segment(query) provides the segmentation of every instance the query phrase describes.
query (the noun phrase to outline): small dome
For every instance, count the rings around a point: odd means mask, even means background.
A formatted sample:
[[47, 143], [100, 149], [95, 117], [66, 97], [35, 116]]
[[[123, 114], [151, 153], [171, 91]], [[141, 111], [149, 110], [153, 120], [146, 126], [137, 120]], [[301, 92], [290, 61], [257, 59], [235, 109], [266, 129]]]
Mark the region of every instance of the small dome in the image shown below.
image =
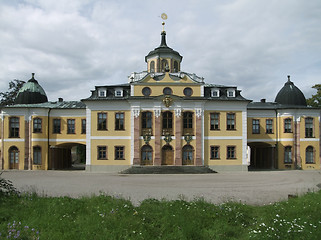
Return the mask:
[[288, 105], [307, 106], [306, 99], [304, 95], [299, 88], [296, 87], [293, 82], [290, 81], [290, 76], [288, 76], [288, 80], [284, 85], [284, 86], [278, 93], [274, 101], [280, 104]]
[[23, 85], [19, 91], [15, 100], [15, 104], [31, 104], [48, 102], [47, 96], [43, 88], [38, 84], [37, 80], [35, 80], [34, 75], [36, 74], [32, 73], [32, 77], [28, 82]]
[[172, 56], [173, 56], [181, 61], [182, 59], [182, 57], [178, 52], [167, 46], [166, 41], [166, 33], [167, 32], [163, 31], [161, 33], [161, 42], [160, 46], [149, 52], [147, 56], [145, 57], [145, 61], [147, 62], [149, 58], [156, 55], [157, 56], [163, 57], [164, 56], [168, 57], [169, 55]]

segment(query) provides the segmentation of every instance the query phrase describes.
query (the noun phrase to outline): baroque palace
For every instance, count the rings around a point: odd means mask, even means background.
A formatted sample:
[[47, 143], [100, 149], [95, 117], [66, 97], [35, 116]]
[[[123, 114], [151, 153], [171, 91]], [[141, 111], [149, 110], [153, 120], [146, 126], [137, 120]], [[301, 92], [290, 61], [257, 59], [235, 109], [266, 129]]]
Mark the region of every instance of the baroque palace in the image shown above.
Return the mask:
[[204, 78], [181, 70], [182, 55], [166, 45], [166, 32], [162, 30], [160, 46], [149, 52], [145, 59], [148, 70], [138, 73], [132, 73], [125, 84], [96, 86], [89, 97], [80, 101], [64, 101], [60, 99], [55, 102], [48, 101], [46, 94], [33, 75], [31, 79], [22, 86], [13, 105], [4, 107], [1, 111], [1, 169], [11, 169], [28, 170], [69, 169], [74, 161], [79, 161], [80, 155], [84, 156], [87, 171], [118, 172], [131, 167], [144, 165], [159, 166], [165, 165], [176, 166], [190, 165], [195, 166], [205, 166], [217, 171], [246, 171], [250, 169], [320, 169], [320, 109], [307, 107], [305, 96], [291, 81], [289, 77], [277, 95], [274, 102], [266, 102], [263, 98], [259, 103], [243, 98], [238, 87], [204, 83]]

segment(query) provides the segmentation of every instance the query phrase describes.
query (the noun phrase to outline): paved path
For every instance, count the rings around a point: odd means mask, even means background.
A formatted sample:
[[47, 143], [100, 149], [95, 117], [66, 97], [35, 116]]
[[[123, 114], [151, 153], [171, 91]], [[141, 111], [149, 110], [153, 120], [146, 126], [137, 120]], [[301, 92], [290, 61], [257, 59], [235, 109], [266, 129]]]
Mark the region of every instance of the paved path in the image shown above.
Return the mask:
[[82, 171], [5, 171], [1, 176], [7, 179], [10, 179], [19, 190], [26, 191], [35, 191], [40, 194], [50, 196], [66, 196], [75, 197], [88, 196], [102, 192], [106, 194], [131, 200], [136, 205], [146, 198], [167, 199], [179, 199], [192, 200], [195, 198], [202, 197], [206, 200], [215, 203], [222, 203], [230, 200], [257, 205], [261, 205], [287, 199], [289, 194], [296, 194], [300, 195], [310, 191], [318, 191], [321, 187], [321, 171], [295, 171], [273, 171], [251, 172], [236, 172], [212, 174], [186, 175], [181, 174], [157, 175], [127, 175], [104, 173], [93, 173]]

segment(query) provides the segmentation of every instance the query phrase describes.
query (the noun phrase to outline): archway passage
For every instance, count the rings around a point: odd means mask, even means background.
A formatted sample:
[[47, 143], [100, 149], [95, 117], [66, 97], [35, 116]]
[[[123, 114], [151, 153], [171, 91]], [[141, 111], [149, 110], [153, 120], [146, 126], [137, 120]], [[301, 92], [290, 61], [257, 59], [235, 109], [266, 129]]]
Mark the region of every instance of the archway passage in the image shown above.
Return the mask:
[[13, 146], [11, 148], [10, 146], [9, 153], [9, 169], [19, 169], [19, 151], [17, 147]]
[[174, 163], [174, 153], [173, 148], [169, 145], [165, 145], [162, 149], [162, 165], [173, 165]]
[[50, 170], [59, 170], [68, 169], [81, 170], [85, 169], [85, 164], [86, 158], [85, 160], [86, 152], [86, 146], [82, 144], [74, 143], [64, 143], [66, 144], [62, 144], [55, 146], [51, 146], [50, 149], [48, 168]]
[[250, 164], [249, 169], [273, 169], [277, 168], [276, 163], [275, 157], [276, 153], [275, 150], [275, 146], [267, 143], [259, 142], [255, 142], [257, 143], [251, 143], [247, 145], [249, 145], [251, 149], [250, 158]]

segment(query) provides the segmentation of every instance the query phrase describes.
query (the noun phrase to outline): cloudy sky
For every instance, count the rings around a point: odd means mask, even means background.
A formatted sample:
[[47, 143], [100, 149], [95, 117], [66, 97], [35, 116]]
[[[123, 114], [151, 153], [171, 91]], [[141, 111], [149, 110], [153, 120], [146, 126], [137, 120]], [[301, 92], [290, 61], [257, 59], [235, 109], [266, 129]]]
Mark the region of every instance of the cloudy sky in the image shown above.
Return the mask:
[[0, 91], [7, 91], [9, 81], [17, 79], [26, 81], [31, 78], [31, 72], [36, 72], [36, 78], [45, 90], [50, 101], [55, 101], [59, 97], [69, 100], [77, 100], [89, 97], [94, 85], [103, 85], [127, 83], [129, 74], [146, 70], [145, 56], [160, 44], [161, 20], [160, 16], [164, 11], [168, 16], [165, 28], [167, 35], [167, 45], [183, 55], [182, 70], [204, 77], [207, 83], [237, 86], [241, 90], [244, 97], [257, 101], [263, 98], [273, 101], [277, 93], [287, 80], [287, 75], [291, 75], [291, 79], [304, 93], [307, 98], [316, 92], [310, 87], [321, 82], [321, 0], [188, 0], [184, 1], [166, 0], [50, 0], [0, 0]]

